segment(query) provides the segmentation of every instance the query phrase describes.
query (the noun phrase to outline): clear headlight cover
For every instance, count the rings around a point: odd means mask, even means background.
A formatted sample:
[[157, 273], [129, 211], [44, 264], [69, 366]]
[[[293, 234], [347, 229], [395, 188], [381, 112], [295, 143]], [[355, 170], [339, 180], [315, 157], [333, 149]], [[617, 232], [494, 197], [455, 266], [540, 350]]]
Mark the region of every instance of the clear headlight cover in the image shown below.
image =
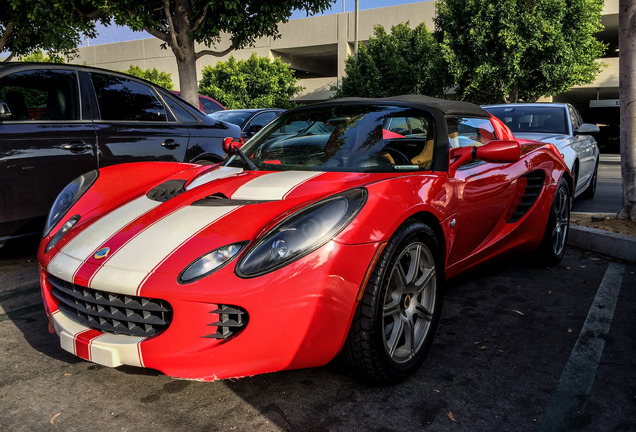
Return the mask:
[[220, 269], [238, 255], [248, 242], [241, 242], [224, 246], [214, 250], [200, 257], [187, 266], [179, 275], [178, 282], [184, 284], [194, 282]]
[[82, 175], [74, 180], [66, 186], [56, 199], [51, 209], [47, 219], [43, 235], [43, 237], [47, 237], [53, 228], [64, 216], [75, 203], [92, 185], [98, 177], [99, 173], [95, 170]]
[[249, 250], [240, 260], [237, 267], [237, 275], [244, 277], [252, 277], [261, 275], [280, 268], [312, 252], [325, 244], [337, 235], [352, 221], [362, 208], [366, 201], [367, 193], [366, 189], [359, 188], [347, 191], [320, 201], [301, 210], [284, 220], [272, 229], [253, 246]]

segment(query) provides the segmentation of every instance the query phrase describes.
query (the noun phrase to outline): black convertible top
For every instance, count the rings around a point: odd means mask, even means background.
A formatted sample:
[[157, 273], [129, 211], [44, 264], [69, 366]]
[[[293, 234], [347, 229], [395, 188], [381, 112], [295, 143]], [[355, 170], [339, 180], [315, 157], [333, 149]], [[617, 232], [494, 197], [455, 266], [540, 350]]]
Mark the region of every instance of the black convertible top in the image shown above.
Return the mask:
[[317, 103], [316, 105], [339, 103], [351, 104], [386, 103], [396, 103], [400, 105], [405, 105], [437, 111], [444, 116], [466, 116], [486, 118], [490, 118], [491, 115], [485, 110], [475, 104], [463, 101], [457, 101], [441, 99], [422, 95], [402, 95], [398, 96], [381, 98], [354, 98], [354, 97], [335, 99], [330, 101]]

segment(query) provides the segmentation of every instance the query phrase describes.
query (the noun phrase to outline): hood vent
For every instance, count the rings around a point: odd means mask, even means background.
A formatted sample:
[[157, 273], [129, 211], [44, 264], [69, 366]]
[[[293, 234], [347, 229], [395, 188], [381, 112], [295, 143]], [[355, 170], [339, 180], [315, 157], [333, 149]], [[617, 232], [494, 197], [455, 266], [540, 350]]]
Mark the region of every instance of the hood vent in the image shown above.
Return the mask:
[[221, 193], [217, 193], [207, 197], [193, 202], [192, 205], [195, 206], [234, 206], [256, 204], [269, 202], [272, 200], [248, 200], [232, 199]]
[[188, 180], [184, 180], [174, 179], [166, 181], [150, 190], [146, 195], [149, 199], [160, 202], [165, 202], [186, 191], [184, 187], [187, 181]]

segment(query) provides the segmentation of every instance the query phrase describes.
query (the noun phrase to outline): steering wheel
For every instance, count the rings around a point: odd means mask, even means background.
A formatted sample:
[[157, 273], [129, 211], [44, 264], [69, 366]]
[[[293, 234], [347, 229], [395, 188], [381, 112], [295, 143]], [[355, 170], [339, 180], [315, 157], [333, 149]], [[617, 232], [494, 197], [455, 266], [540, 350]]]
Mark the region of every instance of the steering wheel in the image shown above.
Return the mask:
[[392, 147], [387, 147], [382, 148], [382, 150], [386, 152], [394, 159], [395, 163], [395, 164], [400, 165], [402, 164], [411, 165], [413, 164], [410, 158], [408, 158], [405, 154], [398, 150]]

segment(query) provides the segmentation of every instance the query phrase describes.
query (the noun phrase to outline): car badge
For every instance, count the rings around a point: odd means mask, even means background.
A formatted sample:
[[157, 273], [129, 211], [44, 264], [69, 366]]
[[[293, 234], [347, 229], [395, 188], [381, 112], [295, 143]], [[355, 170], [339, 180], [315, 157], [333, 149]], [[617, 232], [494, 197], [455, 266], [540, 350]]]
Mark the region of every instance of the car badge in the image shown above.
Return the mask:
[[94, 258], [97, 260], [103, 259], [103, 258], [107, 257], [110, 251], [110, 249], [109, 247], [105, 247], [99, 250], [94, 254]]

